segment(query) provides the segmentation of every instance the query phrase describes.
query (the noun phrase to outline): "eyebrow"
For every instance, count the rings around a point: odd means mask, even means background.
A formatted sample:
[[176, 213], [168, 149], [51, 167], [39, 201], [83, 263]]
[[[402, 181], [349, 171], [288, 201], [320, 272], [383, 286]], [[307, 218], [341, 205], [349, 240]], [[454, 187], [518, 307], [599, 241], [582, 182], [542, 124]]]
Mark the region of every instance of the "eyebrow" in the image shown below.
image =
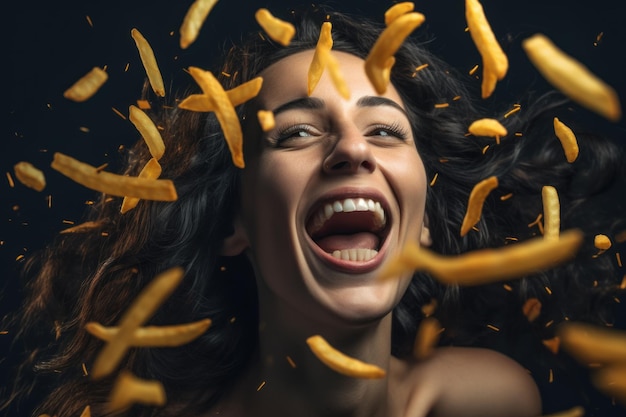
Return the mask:
[[[273, 110], [274, 115], [287, 111], [296, 109], [317, 110], [324, 108], [325, 104], [323, 100], [313, 97], [303, 97], [290, 101], [279, 106]], [[357, 101], [356, 105], [359, 107], [368, 107], [389, 106], [395, 108], [408, 118], [408, 115], [403, 107], [393, 100], [379, 96], [363, 96]]]

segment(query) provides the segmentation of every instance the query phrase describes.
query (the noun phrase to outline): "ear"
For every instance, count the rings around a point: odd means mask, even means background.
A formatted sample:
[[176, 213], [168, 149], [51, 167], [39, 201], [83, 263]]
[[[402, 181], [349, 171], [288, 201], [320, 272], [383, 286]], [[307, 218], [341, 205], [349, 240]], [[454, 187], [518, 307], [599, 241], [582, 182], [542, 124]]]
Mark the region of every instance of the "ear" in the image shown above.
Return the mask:
[[425, 214], [420, 237], [420, 245], [426, 247], [430, 247], [432, 244], [432, 240], [428, 224], [429, 224], [428, 218]]
[[225, 238], [222, 244], [221, 251], [221, 256], [236, 256], [242, 253], [245, 249], [249, 247], [249, 241], [247, 234], [239, 216], [236, 216], [233, 223], [233, 233]]

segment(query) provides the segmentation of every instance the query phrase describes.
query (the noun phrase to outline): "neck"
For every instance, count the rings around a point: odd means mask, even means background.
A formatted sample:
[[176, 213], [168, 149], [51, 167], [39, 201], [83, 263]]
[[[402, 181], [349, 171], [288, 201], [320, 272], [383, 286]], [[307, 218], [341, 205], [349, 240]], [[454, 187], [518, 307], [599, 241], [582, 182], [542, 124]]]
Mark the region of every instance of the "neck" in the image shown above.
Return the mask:
[[316, 334], [322, 335], [333, 347], [350, 356], [383, 368], [388, 374], [391, 360], [391, 315], [366, 324], [342, 323], [337, 319], [332, 326], [328, 322], [316, 321], [297, 309], [283, 303], [261, 303], [260, 310], [259, 352], [240, 390], [245, 399], [246, 416], [319, 416], [372, 417], [389, 415], [388, 390], [388, 377], [380, 379], [358, 379], [342, 375], [325, 366], [311, 351], [306, 343], [307, 338]]

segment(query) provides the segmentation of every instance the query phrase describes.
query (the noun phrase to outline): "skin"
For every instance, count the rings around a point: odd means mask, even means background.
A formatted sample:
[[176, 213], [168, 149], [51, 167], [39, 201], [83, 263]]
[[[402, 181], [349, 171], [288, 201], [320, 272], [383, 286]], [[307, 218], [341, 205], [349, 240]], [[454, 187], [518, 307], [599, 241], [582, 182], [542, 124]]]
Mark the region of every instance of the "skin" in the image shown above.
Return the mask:
[[[269, 109], [275, 112], [276, 128], [266, 133], [249, 127], [244, 143], [246, 166], [242, 174], [242, 208], [235, 225], [235, 233], [224, 242], [223, 253], [230, 256], [245, 251], [255, 269], [259, 293], [260, 319], [260, 349], [250, 368], [229, 397], [207, 415], [248, 416], [449, 416], [453, 415], [510, 416], [540, 415], [540, 403], [536, 386], [524, 370], [512, 360], [494, 352], [478, 349], [443, 348], [423, 362], [401, 361], [391, 356], [391, 313], [409, 284], [410, 275], [380, 282], [375, 277], [408, 241], [419, 241], [423, 246], [431, 243], [424, 220], [427, 179], [401, 98], [392, 86], [375, 104], [370, 98], [378, 97], [365, 75], [361, 58], [335, 51], [352, 96], [347, 101], [340, 97], [326, 71], [312, 95], [308, 99], [306, 76], [314, 51], [304, 51], [283, 59], [263, 71], [264, 85], [255, 102], [256, 109]], [[311, 211], [321, 201], [364, 195], [384, 202], [388, 224], [384, 241], [376, 258], [368, 263], [334, 261], [323, 255], [306, 230]], [[388, 377], [375, 380], [348, 378], [325, 367], [310, 351], [304, 340], [313, 334], [322, 334], [331, 345], [348, 355], [383, 368]], [[294, 369], [286, 359], [287, 355], [297, 364]]]

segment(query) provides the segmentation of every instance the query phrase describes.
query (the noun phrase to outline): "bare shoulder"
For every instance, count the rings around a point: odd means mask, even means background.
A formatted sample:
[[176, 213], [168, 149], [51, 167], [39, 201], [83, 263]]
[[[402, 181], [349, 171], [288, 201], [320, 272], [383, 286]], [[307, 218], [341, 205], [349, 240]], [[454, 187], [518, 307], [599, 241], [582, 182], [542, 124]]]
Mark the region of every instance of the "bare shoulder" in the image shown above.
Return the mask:
[[460, 416], [467, 417], [533, 417], [541, 415], [541, 400], [537, 386], [527, 371], [515, 361], [502, 354], [488, 349], [447, 347], [437, 349], [431, 358], [414, 366], [411, 372], [415, 390], [413, 394], [414, 398], [409, 403], [414, 405], [416, 412], [407, 414], [418, 416], [425, 415], [420, 411], [420, 392], [426, 387], [430, 394], [428, 415], [434, 417]]

